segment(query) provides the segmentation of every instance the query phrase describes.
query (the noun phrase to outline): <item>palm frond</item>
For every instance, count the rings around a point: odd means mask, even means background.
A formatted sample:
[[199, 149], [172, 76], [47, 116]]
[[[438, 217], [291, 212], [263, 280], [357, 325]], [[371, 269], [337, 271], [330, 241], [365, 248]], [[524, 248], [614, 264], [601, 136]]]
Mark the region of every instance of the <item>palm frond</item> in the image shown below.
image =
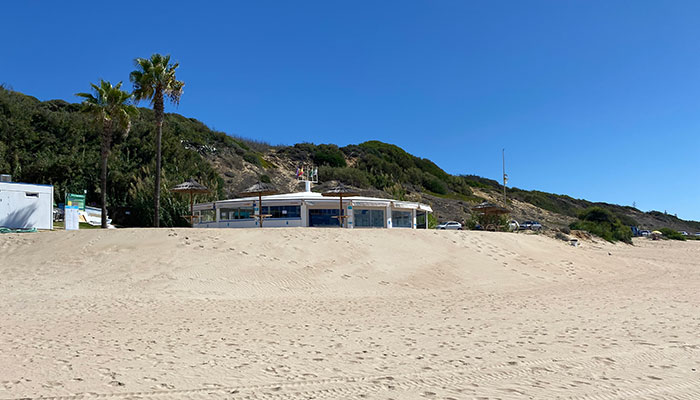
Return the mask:
[[77, 93], [76, 96], [86, 99], [82, 102], [83, 107], [83, 111], [93, 113], [98, 122], [111, 121], [117, 120], [119, 126], [125, 129], [130, 128], [130, 116], [135, 114], [136, 108], [130, 102], [132, 96], [127, 92], [121, 90], [122, 81], [116, 85], [112, 85], [109, 81], [101, 80], [99, 85], [90, 83], [94, 93]]
[[151, 56], [150, 59], [139, 58], [135, 59], [135, 65], [137, 69], [130, 74], [130, 80], [133, 84], [134, 89], [133, 92], [135, 102], [149, 99], [153, 105], [157, 93], [161, 93], [173, 103], [178, 105], [183, 91], [184, 82], [176, 80], [175, 70], [179, 67], [179, 63], [170, 63], [170, 55], [163, 55], [156, 53]]

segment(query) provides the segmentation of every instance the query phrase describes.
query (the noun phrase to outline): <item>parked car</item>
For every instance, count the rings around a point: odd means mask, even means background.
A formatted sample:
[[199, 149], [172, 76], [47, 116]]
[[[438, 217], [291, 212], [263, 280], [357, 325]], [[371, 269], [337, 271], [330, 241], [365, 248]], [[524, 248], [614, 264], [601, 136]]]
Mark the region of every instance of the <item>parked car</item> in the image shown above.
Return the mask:
[[651, 231], [647, 230], [641, 230], [640, 233], [641, 236], [646, 237], [650, 236], [651, 235]]
[[519, 223], [515, 220], [511, 220], [509, 221], [508, 222], [508, 227], [510, 231], [516, 231], [520, 229], [520, 227]]
[[700, 232], [696, 232], [695, 235], [696, 236], [700, 237]]
[[689, 235], [688, 232], [684, 231], [679, 231], [680, 234], [684, 236], [688, 236]]
[[520, 224], [520, 229], [523, 230], [531, 230], [538, 231], [542, 229], [542, 225], [539, 222], [535, 221], [524, 221], [524, 222]]
[[462, 230], [462, 224], [458, 222], [454, 221], [449, 221], [438, 225], [436, 229], [443, 230]]

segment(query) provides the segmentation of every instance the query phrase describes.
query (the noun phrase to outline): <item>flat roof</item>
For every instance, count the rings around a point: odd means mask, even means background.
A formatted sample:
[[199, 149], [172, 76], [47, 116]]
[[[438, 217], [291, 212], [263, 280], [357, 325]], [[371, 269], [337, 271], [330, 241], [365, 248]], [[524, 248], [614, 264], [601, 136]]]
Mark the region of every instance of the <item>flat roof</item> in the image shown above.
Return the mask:
[[4, 184], [23, 185], [41, 186], [44, 187], [53, 187], [53, 185], [45, 184], [30, 183], [20, 182], [0, 182], [0, 184]]
[[[262, 201], [273, 202], [296, 201], [308, 201], [330, 203], [338, 203], [341, 196], [324, 196], [320, 193], [316, 192], [305, 192], [299, 192], [262, 196]], [[417, 202], [362, 196], [343, 196], [343, 201], [348, 201], [352, 203], [370, 202], [381, 203], [384, 205], [392, 205], [396, 208], [410, 208], [417, 209], [424, 211], [432, 212], [432, 208], [429, 205]], [[258, 196], [251, 196], [249, 197], [221, 200], [213, 202], [201, 203], [195, 204], [194, 208], [205, 209], [214, 205], [224, 205], [256, 201], [258, 200]]]

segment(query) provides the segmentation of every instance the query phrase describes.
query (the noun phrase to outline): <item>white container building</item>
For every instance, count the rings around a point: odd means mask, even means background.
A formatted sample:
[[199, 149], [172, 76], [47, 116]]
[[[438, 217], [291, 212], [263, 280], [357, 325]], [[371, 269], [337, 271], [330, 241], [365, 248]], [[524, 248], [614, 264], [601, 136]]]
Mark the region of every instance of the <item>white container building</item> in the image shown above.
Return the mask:
[[32, 184], [12, 182], [0, 182], [0, 227], [16, 229], [26, 229], [30, 228], [45, 229], [53, 229], [53, 186], [49, 185]]

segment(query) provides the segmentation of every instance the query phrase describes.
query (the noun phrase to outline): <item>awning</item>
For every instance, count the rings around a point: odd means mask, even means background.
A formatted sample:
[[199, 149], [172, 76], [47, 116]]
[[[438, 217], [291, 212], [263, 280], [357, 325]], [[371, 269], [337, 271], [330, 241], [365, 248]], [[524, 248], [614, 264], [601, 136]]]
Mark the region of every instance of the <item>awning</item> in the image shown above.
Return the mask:
[[404, 202], [400, 202], [394, 201], [393, 204], [394, 208], [411, 209], [417, 209], [419, 208], [419, 204], [415, 203]]
[[390, 204], [390, 202], [388, 201], [369, 201], [353, 200], [351, 205], [358, 207], [381, 207], [385, 208], [386, 206]]
[[251, 207], [253, 206], [253, 202], [247, 201], [245, 202], [222, 202], [218, 203], [218, 208], [234, 208], [247, 207]]
[[419, 204], [418, 209], [424, 211], [429, 212], [433, 212], [432, 208], [428, 205], [423, 204]]

